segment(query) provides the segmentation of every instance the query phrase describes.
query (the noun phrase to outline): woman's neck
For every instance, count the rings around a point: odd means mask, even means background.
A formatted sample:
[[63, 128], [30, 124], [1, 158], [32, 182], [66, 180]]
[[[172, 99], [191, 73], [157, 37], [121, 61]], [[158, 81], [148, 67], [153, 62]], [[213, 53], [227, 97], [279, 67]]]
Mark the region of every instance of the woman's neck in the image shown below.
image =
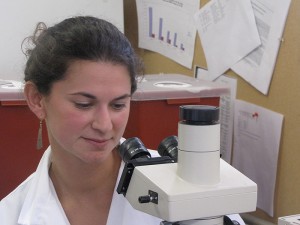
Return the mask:
[[82, 194], [86, 192], [90, 193], [94, 190], [98, 192], [102, 190], [104, 191], [111, 190], [115, 185], [121, 161], [121, 160], [117, 152], [113, 150], [106, 160], [100, 164], [94, 165], [96, 164], [91, 165], [74, 158], [66, 159], [56, 155], [55, 150], [51, 156], [51, 165], [49, 169], [49, 175], [59, 196], [61, 192], [74, 192], [74, 194]]
[[52, 155], [52, 163], [49, 169], [49, 176], [50, 176], [54, 186], [59, 200], [69, 221], [73, 225], [87, 224], [94, 225], [102, 225], [106, 224], [111, 204], [115, 186], [121, 161], [118, 153], [114, 150], [104, 162], [98, 165], [87, 165], [82, 162], [77, 162], [73, 160], [67, 161], [60, 158], [56, 158], [55, 154]]

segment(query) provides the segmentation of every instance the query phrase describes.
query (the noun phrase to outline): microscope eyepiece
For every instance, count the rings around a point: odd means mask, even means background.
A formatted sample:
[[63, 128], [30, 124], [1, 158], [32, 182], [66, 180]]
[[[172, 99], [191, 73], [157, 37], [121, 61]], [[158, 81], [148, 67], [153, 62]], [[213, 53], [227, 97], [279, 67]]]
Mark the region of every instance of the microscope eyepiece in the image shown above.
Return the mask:
[[120, 155], [123, 160], [123, 161], [127, 162], [130, 160], [138, 158], [151, 158], [151, 154], [150, 153], [139, 138], [135, 137], [127, 139], [118, 147], [119, 153]]
[[173, 135], [168, 137], [167, 137], [164, 139], [162, 141], [159, 145], [157, 149], [160, 156], [168, 156], [177, 161], [178, 155], [178, 140], [177, 136]]

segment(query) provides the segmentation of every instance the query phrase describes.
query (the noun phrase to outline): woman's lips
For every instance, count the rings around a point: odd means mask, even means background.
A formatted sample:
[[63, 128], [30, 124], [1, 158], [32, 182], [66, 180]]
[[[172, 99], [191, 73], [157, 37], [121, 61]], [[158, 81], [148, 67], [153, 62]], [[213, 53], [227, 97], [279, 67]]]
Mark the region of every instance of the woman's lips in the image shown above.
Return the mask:
[[87, 138], [83, 138], [90, 143], [99, 147], [102, 147], [107, 144], [110, 139], [101, 139]]

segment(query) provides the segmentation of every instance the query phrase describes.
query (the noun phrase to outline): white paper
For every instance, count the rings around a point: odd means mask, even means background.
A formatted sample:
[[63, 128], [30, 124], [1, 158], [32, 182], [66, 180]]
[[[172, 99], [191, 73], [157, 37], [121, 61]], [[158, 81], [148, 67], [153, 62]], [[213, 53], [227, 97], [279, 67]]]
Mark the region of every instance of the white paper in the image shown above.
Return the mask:
[[[237, 84], [237, 80], [224, 75], [220, 76], [214, 82], [227, 86], [230, 90], [230, 94], [220, 96], [220, 117], [221, 131], [221, 135], [220, 152], [224, 160], [230, 164], [231, 162], [232, 150], [233, 142], [232, 144], [233, 136], [233, 131], [234, 109], [234, 103], [236, 98]], [[200, 67], [196, 67], [195, 76], [198, 79], [209, 80], [209, 76], [208, 71]]]
[[235, 78], [231, 78], [227, 76], [222, 75], [214, 81], [217, 83], [221, 83], [219, 84], [227, 85], [230, 89], [230, 95], [224, 95], [220, 97], [220, 111], [221, 133], [221, 140], [220, 151], [222, 155], [222, 157], [226, 162], [231, 163], [232, 153], [233, 141], [233, 132], [234, 108], [234, 104], [236, 99], [237, 81]]
[[211, 0], [196, 13], [194, 17], [206, 59], [208, 70], [211, 78], [214, 79], [223, 74], [240, 60], [261, 44], [252, 7], [250, 0], [236, 1], [238, 0]]
[[252, 0], [252, 3], [259, 33], [262, 43], [260, 47], [256, 49], [250, 54], [245, 58], [232, 67], [232, 70], [241, 76], [258, 90], [266, 95], [268, 92], [271, 80], [276, 62], [277, 57], [287, 16], [291, 0]]
[[263, 210], [271, 216], [274, 216], [274, 196], [276, 180], [278, 155], [279, 151], [280, 142], [283, 119], [283, 115], [250, 103], [245, 102], [240, 100], [236, 100], [235, 104], [234, 137], [233, 160], [232, 165], [256, 183], [257, 183], [258, 189], [257, 207]]
[[188, 68], [191, 68], [194, 54], [195, 40], [197, 31], [193, 20], [193, 16], [200, 6], [200, 0], [194, 0], [136, 0], [137, 7], [138, 23], [139, 47], [142, 48], [157, 52]]

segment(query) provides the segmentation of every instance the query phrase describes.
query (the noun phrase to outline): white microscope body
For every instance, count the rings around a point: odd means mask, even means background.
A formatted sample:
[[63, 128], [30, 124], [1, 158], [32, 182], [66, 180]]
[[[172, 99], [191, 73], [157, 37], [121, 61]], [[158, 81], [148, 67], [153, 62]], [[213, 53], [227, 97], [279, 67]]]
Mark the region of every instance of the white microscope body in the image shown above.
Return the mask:
[[181, 121], [178, 127], [178, 162], [147, 165], [143, 165], [135, 166], [130, 175], [130, 180], [127, 187], [124, 188], [123, 194], [133, 207], [138, 210], [160, 218], [168, 222], [178, 222], [175, 224], [223, 224], [223, 215], [255, 211], [257, 199], [257, 185], [244, 175], [220, 158], [220, 125], [218, 122], [219, 109], [215, 107], [205, 106], [182, 106], [180, 109], [180, 115]]

